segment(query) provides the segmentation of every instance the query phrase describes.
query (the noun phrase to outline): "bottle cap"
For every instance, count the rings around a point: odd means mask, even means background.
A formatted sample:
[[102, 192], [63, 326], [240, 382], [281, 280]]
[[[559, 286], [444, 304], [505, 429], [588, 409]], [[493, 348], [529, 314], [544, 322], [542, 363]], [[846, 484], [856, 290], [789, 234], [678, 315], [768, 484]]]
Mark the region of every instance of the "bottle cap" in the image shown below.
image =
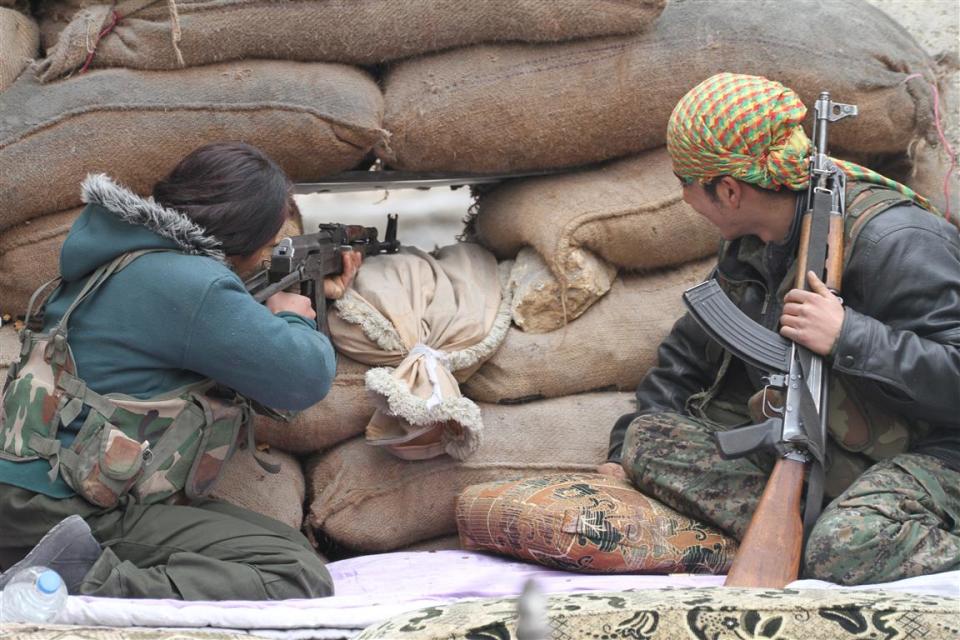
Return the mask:
[[41, 593], [50, 594], [56, 593], [59, 589], [62, 583], [61, 578], [57, 572], [52, 570], [46, 570], [38, 576], [36, 584]]

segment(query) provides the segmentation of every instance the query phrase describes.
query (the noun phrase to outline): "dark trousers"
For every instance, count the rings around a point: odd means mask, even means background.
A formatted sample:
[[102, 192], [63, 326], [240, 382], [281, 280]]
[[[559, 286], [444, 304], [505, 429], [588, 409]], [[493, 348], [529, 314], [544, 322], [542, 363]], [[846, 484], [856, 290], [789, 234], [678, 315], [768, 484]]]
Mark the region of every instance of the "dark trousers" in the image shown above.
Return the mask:
[[135, 598], [168, 598], [190, 600], [257, 600], [322, 597], [333, 594], [332, 582], [323, 562], [301, 533], [280, 522], [222, 501], [204, 500], [188, 506], [159, 504], [140, 505], [128, 500], [115, 509], [104, 510], [78, 497], [60, 500], [8, 485], [0, 485], [0, 568], [7, 568], [26, 555], [51, 527], [70, 514], [79, 514], [87, 521], [104, 551], [80, 586], [82, 595]]
[[[877, 463], [842, 485], [847, 487], [824, 509], [807, 542], [804, 560], [804, 576], [848, 585], [892, 581], [909, 577], [960, 569], [960, 474], [930, 455], [902, 454]], [[724, 427], [685, 415], [662, 413], [636, 417], [627, 430], [621, 462], [629, 478], [640, 491], [683, 513], [742, 539], [776, 459], [769, 454], [724, 461], [719, 455], [710, 433]], [[830, 474], [848, 475], [848, 471], [839, 464], [827, 469], [827, 485], [837, 484]]]

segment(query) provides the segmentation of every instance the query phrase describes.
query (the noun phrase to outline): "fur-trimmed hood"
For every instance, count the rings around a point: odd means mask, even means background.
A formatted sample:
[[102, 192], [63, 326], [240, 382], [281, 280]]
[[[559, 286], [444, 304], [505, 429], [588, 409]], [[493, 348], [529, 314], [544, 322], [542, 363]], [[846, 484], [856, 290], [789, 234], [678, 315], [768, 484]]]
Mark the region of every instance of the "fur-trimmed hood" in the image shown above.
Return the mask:
[[212, 258], [220, 262], [225, 260], [217, 239], [207, 234], [205, 230], [186, 215], [160, 205], [151, 198], [143, 198], [103, 174], [91, 174], [82, 182], [82, 201], [88, 205], [71, 229], [64, 243], [61, 255], [61, 275], [68, 281], [83, 277], [99, 266], [126, 252], [147, 249], [171, 249], [188, 254]]

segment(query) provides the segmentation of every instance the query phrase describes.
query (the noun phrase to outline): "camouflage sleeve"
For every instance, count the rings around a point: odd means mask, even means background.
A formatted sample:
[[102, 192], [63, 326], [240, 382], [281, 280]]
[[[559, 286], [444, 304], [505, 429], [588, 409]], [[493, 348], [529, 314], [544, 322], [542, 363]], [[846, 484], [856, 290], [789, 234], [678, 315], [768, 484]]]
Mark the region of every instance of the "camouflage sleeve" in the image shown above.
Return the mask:
[[661, 344], [658, 350], [658, 364], [648, 371], [637, 388], [637, 413], [625, 416], [618, 420], [611, 431], [608, 452], [608, 461], [619, 461], [625, 433], [633, 416], [657, 412], [683, 413], [687, 399], [692, 395], [708, 387], [716, 376], [718, 365], [707, 357], [706, 348], [710, 339], [694, 319], [688, 314], [684, 314], [674, 325], [669, 335]]
[[913, 212], [914, 207], [904, 207], [904, 211], [891, 212], [877, 217], [862, 233], [845, 273], [843, 294], [847, 301], [844, 322], [832, 355], [833, 370], [858, 378], [871, 390], [871, 399], [887, 410], [942, 425], [960, 426], [960, 395], [956, 392], [960, 373], [960, 243], [956, 228], [924, 212]]
[[190, 326], [183, 357], [183, 367], [209, 377], [226, 386], [271, 408], [296, 411], [304, 409], [321, 400], [329, 390], [335, 373], [335, 353], [328, 338], [316, 330], [313, 322], [292, 313], [273, 314], [264, 306], [254, 301], [244, 288], [240, 279], [230, 275], [219, 278], [211, 284]]

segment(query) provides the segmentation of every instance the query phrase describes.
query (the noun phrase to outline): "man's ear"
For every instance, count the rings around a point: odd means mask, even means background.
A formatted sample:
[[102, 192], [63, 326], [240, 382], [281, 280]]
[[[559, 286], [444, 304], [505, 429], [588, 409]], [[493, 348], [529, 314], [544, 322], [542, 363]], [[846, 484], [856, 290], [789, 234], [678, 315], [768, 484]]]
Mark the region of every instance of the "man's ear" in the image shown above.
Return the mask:
[[716, 194], [721, 206], [734, 210], [740, 208], [743, 192], [743, 185], [737, 180], [730, 176], [723, 176], [716, 186]]

